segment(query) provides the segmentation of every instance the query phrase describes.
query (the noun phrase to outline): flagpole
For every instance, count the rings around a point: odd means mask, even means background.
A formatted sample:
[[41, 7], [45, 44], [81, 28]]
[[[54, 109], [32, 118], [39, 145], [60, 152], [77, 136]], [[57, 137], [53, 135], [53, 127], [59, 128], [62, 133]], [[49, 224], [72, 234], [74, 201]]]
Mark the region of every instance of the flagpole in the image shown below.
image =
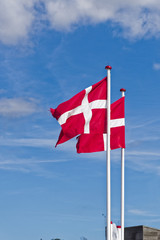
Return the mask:
[[[123, 148], [121, 148], [121, 240], [124, 240], [124, 159], [125, 161], [124, 157], [125, 149]], [[125, 92], [126, 90], [122, 88], [121, 90], [120, 88], [121, 94], [122, 92], [122, 97], [126, 96], [125, 95]]]
[[111, 220], [111, 182], [110, 165], [110, 113], [111, 95], [111, 90], [110, 92], [111, 86], [111, 71], [112, 67], [110, 66], [106, 66], [105, 69], [107, 69], [107, 146], [106, 165], [107, 177], [106, 175], [107, 185], [107, 210], [107, 215], [106, 213], [107, 219], [107, 239], [105, 240], [111, 240], [111, 226], [110, 228]]

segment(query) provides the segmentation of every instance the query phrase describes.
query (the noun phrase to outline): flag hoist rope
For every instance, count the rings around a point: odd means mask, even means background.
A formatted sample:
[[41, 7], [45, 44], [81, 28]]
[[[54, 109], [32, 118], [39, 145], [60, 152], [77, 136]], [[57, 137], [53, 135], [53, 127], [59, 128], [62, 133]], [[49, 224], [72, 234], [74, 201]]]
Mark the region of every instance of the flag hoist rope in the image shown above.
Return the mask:
[[[124, 155], [125, 149], [123, 148], [121, 148], [121, 240], [124, 240]], [[121, 94], [122, 92], [122, 96], [123, 98], [125, 96], [125, 92], [126, 90], [122, 88], [121, 90], [120, 88]]]
[[107, 235], [106, 233], [107, 240], [111, 240], [111, 230], [110, 226], [111, 222], [111, 184], [110, 167], [110, 113], [111, 95], [111, 90], [110, 92], [111, 86], [111, 71], [112, 67], [110, 66], [106, 66], [105, 69], [107, 69], [107, 155], [106, 162], [107, 160], [106, 166], [107, 176], [106, 174], [107, 186], [107, 197], [106, 195], [107, 201], [107, 215], [106, 213], [107, 219]]

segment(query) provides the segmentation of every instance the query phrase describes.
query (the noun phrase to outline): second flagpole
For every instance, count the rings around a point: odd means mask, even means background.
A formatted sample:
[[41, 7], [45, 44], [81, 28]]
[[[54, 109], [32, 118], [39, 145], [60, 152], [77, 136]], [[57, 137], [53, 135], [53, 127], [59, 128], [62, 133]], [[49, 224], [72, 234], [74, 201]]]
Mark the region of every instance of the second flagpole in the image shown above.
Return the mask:
[[[121, 240], [124, 240], [124, 166], [125, 162], [124, 161], [124, 157], [125, 149], [123, 148], [121, 148]], [[123, 88], [121, 89], [120, 90], [122, 94], [122, 97], [125, 97], [125, 92], [127, 91]]]
[[105, 69], [107, 69], [107, 152], [106, 161], [107, 161], [106, 165], [107, 169], [106, 170], [107, 174], [106, 178], [107, 182], [107, 197], [106, 195], [107, 201], [107, 215], [106, 213], [107, 219], [107, 233], [106, 235], [107, 239], [105, 240], [111, 240], [111, 205], [111, 184], [110, 163], [110, 113], [111, 95], [111, 71], [112, 67], [110, 66], [106, 66]]

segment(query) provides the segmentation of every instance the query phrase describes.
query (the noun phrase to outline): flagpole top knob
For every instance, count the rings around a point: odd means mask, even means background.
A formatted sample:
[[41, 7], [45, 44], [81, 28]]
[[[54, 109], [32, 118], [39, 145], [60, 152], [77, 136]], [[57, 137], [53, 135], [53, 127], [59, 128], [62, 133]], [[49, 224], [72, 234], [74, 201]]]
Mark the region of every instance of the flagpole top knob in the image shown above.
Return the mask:
[[108, 65], [108, 66], [105, 67], [105, 69], [107, 69], [111, 70], [112, 68], [112, 67]]
[[122, 88], [119, 90], [122, 92], [126, 92], [126, 89]]

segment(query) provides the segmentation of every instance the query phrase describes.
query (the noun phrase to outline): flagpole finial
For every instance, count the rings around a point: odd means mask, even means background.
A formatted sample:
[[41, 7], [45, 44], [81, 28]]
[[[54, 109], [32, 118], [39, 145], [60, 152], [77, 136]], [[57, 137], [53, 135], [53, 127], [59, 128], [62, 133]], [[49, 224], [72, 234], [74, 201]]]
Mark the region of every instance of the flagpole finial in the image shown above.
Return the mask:
[[110, 69], [111, 71], [112, 67], [108, 65], [108, 66], [105, 67], [105, 69]]
[[122, 88], [119, 90], [122, 92], [126, 92], [126, 89]]

